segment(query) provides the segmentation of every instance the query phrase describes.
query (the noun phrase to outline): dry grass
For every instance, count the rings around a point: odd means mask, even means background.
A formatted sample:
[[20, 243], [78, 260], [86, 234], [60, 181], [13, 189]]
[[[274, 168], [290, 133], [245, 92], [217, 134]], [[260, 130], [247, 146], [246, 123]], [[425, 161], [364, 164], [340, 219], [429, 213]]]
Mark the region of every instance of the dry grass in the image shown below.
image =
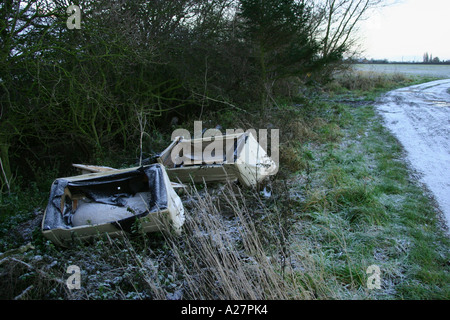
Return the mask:
[[369, 91], [375, 89], [383, 89], [390, 88], [401, 83], [405, 83], [411, 80], [408, 77], [400, 73], [388, 74], [364, 71], [356, 71], [342, 74], [337, 76], [335, 81], [334, 86], [339, 86], [350, 90]]
[[[212, 194], [204, 190], [200, 192], [194, 188], [189, 193], [191, 207], [188, 214], [183, 239], [169, 236], [166, 239], [174, 255], [174, 269], [179, 273], [177, 277], [183, 279], [183, 298], [194, 299], [248, 300], [275, 299], [307, 299], [311, 297], [309, 290], [299, 290], [301, 287], [293, 273], [286, 272], [286, 263], [273, 253], [282, 252], [282, 242], [272, 243], [271, 253], [264, 244], [252, 219], [253, 214], [249, 211], [251, 206], [246, 204], [246, 197], [239, 188], [230, 184], [223, 186], [218, 193]], [[278, 229], [276, 225], [266, 226], [274, 232]], [[258, 201], [259, 195], [255, 193], [252, 198]], [[160, 299], [165, 296], [158, 292]], [[227, 212], [228, 217], [224, 216], [223, 212]]]

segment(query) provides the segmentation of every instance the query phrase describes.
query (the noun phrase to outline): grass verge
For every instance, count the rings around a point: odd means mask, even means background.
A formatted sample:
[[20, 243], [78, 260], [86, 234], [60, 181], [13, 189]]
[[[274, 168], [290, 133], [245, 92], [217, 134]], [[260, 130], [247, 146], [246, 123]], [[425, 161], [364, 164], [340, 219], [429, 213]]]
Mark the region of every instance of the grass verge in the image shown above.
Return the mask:
[[[433, 202], [403, 162], [404, 155], [401, 146], [382, 125], [379, 117], [371, 105], [356, 107], [337, 104], [333, 108], [339, 108], [339, 118], [346, 114], [349, 120], [345, 123], [338, 119], [332, 120], [340, 127], [342, 138], [337, 141], [309, 147], [312, 156], [310, 173], [302, 173], [305, 184], [295, 184], [293, 188], [302, 205], [300, 217], [293, 228], [291, 243], [297, 247], [307, 247], [311, 255], [321, 267], [321, 272], [311, 272], [320, 284], [325, 278], [334, 287], [333, 296], [321, 295], [325, 299], [330, 297], [366, 299], [448, 299], [450, 295], [449, 280], [449, 240]], [[371, 274], [366, 272], [372, 264], [380, 268], [381, 289], [368, 290], [367, 282]]]

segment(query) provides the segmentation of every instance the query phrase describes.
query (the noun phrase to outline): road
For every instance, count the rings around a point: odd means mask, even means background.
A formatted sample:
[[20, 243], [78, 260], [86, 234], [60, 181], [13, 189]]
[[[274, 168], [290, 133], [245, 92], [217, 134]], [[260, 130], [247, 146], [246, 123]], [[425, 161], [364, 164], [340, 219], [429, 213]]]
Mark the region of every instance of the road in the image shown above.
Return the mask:
[[450, 92], [450, 79], [445, 79], [399, 89], [388, 92], [375, 106], [384, 119], [385, 125], [396, 137], [403, 146], [407, 154], [407, 160], [411, 166], [419, 175], [421, 180], [432, 193], [446, 220], [447, 226], [450, 226]]

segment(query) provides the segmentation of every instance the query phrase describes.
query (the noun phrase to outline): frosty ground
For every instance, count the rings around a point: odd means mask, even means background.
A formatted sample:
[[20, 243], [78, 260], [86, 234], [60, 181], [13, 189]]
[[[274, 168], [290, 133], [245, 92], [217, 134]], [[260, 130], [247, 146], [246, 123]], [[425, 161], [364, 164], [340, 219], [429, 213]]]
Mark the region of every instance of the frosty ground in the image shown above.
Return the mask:
[[448, 225], [450, 222], [450, 95], [448, 91], [450, 87], [450, 79], [445, 79], [412, 86], [391, 91], [381, 98], [377, 106], [378, 112], [383, 116], [386, 126], [396, 137], [405, 149], [407, 153], [407, 160], [412, 168], [416, 171], [420, 179], [432, 193], [439, 207], [444, 214]]

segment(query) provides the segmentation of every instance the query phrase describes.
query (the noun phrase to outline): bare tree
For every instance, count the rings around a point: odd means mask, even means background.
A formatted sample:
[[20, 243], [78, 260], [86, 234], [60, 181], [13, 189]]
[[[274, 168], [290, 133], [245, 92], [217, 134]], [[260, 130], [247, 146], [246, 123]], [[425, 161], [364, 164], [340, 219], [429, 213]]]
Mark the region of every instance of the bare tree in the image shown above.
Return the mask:
[[391, 1], [383, 0], [308, 0], [311, 4], [313, 8], [314, 19], [311, 20], [314, 36], [322, 41], [322, 56], [326, 57], [334, 52], [344, 50], [348, 53], [350, 48], [354, 47], [355, 41], [354, 36], [360, 22], [368, 17], [371, 10], [381, 6], [387, 5]]

